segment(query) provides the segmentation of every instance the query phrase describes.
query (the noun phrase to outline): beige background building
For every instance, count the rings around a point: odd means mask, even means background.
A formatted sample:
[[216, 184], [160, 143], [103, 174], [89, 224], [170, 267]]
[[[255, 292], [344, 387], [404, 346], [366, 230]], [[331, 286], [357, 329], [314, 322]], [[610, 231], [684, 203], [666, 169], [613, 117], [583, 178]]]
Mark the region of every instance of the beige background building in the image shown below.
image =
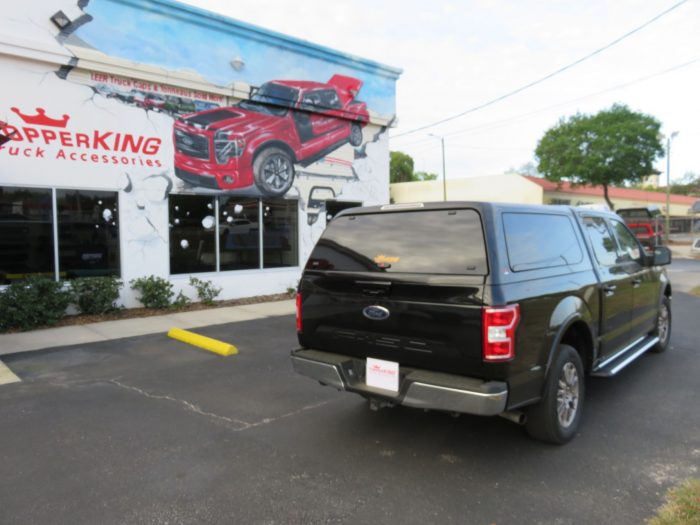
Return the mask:
[[[573, 187], [570, 183], [564, 182], [559, 184], [535, 177], [512, 174], [498, 175], [447, 180], [446, 191], [448, 200], [503, 202], [535, 204], [562, 204], [576, 206], [586, 204], [605, 204], [602, 187], [582, 186]], [[439, 201], [443, 200], [443, 180], [439, 179], [434, 181], [409, 182], [390, 184], [390, 194], [395, 203]], [[647, 191], [628, 188], [609, 188], [609, 195], [616, 209], [634, 207], [657, 206], [664, 214], [666, 210], [666, 194], [662, 191]], [[671, 195], [671, 217], [688, 217], [697, 198], [680, 195]]]

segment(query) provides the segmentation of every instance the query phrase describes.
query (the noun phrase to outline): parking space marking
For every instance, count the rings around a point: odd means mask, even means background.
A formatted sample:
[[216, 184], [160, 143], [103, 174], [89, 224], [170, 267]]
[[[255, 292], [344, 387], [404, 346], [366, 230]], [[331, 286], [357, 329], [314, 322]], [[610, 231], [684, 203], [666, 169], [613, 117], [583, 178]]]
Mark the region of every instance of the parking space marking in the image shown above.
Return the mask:
[[21, 382], [21, 379], [12, 372], [9, 367], [8, 367], [0, 360], [0, 385]]

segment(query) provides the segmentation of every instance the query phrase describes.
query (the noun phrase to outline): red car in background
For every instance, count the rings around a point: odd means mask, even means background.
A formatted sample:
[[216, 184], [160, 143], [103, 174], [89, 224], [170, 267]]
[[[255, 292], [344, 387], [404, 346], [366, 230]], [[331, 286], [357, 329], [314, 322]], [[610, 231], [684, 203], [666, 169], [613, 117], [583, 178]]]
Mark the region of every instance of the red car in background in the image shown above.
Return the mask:
[[212, 109], [180, 117], [174, 122], [175, 173], [178, 178], [196, 186], [225, 190], [243, 188], [255, 184], [264, 195], [277, 196], [285, 194], [293, 184], [295, 163], [306, 166], [319, 160], [346, 143], [356, 147], [361, 145], [363, 138], [362, 129], [370, 119], [366, 103], [354, 100], [362, 85], [361, 80], [335, 74], [327, 83], [277, 80], [264, 83], [250, 98], [233, 107]]
[[630, 229], [645, 248], [652, 251], [655, 247], [663, 244], [663, 228], [662, 223], [663, 219], [661, 211], [655, 206], [648, 206], [646, 207], [618, 209], [616, 212], [625, 222]]

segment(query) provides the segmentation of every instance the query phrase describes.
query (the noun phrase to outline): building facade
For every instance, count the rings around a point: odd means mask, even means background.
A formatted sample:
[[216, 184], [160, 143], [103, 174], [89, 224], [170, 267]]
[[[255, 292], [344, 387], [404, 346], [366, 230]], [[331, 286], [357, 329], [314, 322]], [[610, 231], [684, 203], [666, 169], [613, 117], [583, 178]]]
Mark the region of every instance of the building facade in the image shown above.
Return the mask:
[[400, 70], [167, 0], [146, 0], [136, 3], [125, 0], [40, 0], [5, 5], [0, 16], [0, 149], [0, 286], [36, 273], [66, 280], [82, 276], [117, 275], [125, 282], [120, 302], [128, 307], [138, 304], [128, 281], [150, 275], [168, 278], [185, 296], [195, 297], [188, 278], [194, 274], [223, 288], [222, 299], [282, 292], [296, 285], [302, 265], [325, 226], [327, 215], [347, 206], [381, 204], [389, 201], [389, 160], [387, 131], [395, 117], [395, 86]]

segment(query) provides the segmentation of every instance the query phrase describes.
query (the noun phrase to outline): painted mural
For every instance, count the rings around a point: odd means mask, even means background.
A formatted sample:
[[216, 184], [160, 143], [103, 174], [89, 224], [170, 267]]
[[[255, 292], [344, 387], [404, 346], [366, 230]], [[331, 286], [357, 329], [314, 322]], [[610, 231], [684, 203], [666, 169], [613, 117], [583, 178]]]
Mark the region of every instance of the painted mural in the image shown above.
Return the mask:
[[[38, 0], [26, 5], [8, 4], [3, 15], [3, 34], [34, 45], [33, 56], [23, 60], [4, 55], [0, 67], [13, 82], [0, 82], [0, 185], [80, 188], [118, 192], [119, 198], [111, 212], [121, 220], [120, 239], [122, 253], [131, 254], [121, 265], [125, 277], [147, 274], [169, 275], [168, 258], [161, 253], [173, 241], [168, 196], [194, 194], [241, 198], [283, 198], [298, 201], [300, 220], [309, 227], [299, 229], [299, 252], [303, 259], [323, 229], [326, 204], [329, 200], [373, 204], [388, 200], [388, 144], [386, 133], [394, 118], [394, 88], [398, 71], [273, 33], [260, 39], [261, 30], [170, 1], [123, 2], [119, 0]], [[230, 218], [240, 230], [247, 220], [232, 213]], [[195, 243], [177, 241], [186, 250], [192, 250]], [[96, 226], [102, 227], [100, 214], [96, 212]]]

